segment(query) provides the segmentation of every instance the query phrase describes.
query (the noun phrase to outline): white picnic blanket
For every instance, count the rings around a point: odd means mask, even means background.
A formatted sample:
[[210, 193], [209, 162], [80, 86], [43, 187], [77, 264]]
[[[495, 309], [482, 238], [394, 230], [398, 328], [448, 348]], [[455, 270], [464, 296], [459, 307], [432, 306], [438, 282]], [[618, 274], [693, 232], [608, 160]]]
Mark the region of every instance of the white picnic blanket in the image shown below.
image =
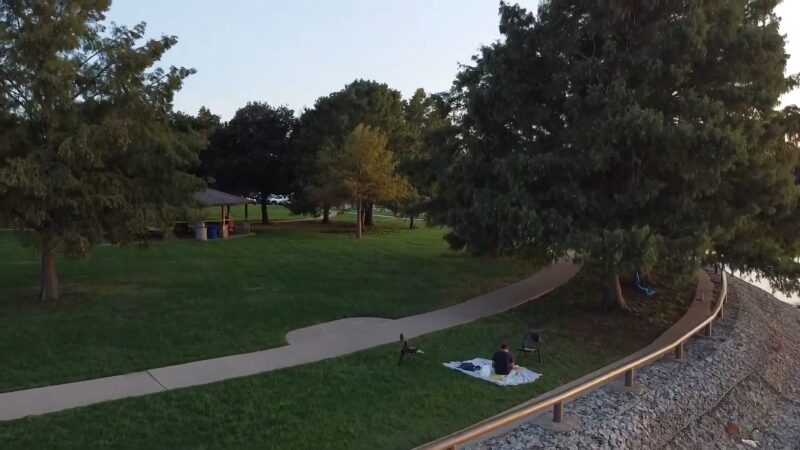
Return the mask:
[[[476, 358], [471, 360], [443, 363], [444, 366], [458, 371], [470, 376], [484, 380], [502, 386], [513, 386], [531, 383], [537, 380], [541, 375], [526, 368], [519, 367], [508, 375], [496, 375], [492, 367], [492, 361], [484, 358]], [[479, 366], [484, 370], [470, 371], [466, 371], [459, 369], [459, 365], [466, 362], [472, 363], [474, 365]]]

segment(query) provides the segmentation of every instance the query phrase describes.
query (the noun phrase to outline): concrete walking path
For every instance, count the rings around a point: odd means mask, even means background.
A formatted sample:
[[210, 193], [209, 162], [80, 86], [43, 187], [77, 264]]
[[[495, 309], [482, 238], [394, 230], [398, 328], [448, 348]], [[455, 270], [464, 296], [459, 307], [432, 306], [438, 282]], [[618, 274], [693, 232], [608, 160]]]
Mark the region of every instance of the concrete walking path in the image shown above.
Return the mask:
[[289, 345], [250, 353], [222, 357], [103, 378], [5, 393], [0, 394], [0, 421], [14, 420], [28, 416], [45, 414], [107, 401], [150, 394], [222, 381], [320, 361], [399, 341], [400, 332], [411, 338], [475, 321], [482, 318], [500, 313], [539, 297], [564, 284], [579, 271], [579, 266], [565, 260], [554, 264], [519, 282], [447, 308], [394, 320], [375, 318], [350, 318], [309, 327], [287, 333]]

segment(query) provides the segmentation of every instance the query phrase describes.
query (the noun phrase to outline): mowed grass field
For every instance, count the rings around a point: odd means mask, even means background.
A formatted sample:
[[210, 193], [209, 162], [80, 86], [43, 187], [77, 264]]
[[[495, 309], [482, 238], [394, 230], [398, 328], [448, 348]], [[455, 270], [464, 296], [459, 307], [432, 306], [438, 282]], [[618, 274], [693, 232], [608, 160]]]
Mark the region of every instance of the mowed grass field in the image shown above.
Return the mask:
[[[249, 222], [260, 222], [262, 217], [261, 205], [256, 204], [247, 205], [247, 211], [245, 214], [245, 206], [241, 205], [231, 206], [231, 219], [237, 222], [244, 221], [246, 215]], [[269, 220], [301, 219], [305, 216], [292, 214], [288, 208], [280, 205], [268, 205], [268, 214]], [[220, 207], [208, 207], [203, 209], [204, 214], [206, 219], [220, 221], [222, 214]]]
[[[414, 364], [397, 365], [398, 346], [390, 345], [314, 364], [216, 384], [90, 406], [76, 410], [0, 424], [0, 448], [107, 449], [408, 449], [458, 430], [579, 377], [645, 346], [682, 314], [693, 296], [694, 282], [675, 287], [657, 286], [656, 296], [644, 298], [626, 288], [627, 299], [634, 313], [605, 313], [599, 298], [602, 286], [599, 281], [581, 273], [574, 280], [546, 296], [517, 309], [470, 324], [425, 336], [412, 342], [426, 351]], [[543, 375], [533, 384], [502, 388], [443, 367], [442, 362], [490, 356], [502, 340], [517, 348], [526, 322], [542, 328], [543, 349], [542, 364], [524, 360], [523, 364]]]
[[353, 239], [352, 217], [339, 217], [334, 224], [324, 226], [312, 221], [262, 227], [256, 237], [203, 243], [190, 240], [153, 242], [147, 248], [102, 246], [95, 249], [88, 260], [77, 261], [59, 258], [58, 266], [63, 298], [57, 303], [39, 303], [36, 298], [39, 275], [39, 256], [6, 231], [0, 234], [0, 392], [124, 373], [184, 362], [281, 346], [287, 331], [349, 316], [401, 317], [448, 306], [528, 276], [537, 270], [535, 264], [515, 260], [475, 258], [450, 251], [442, 239], [444, 231], [436, 228], [406, 229], [407, 222], [383, 217], [363, 240]]

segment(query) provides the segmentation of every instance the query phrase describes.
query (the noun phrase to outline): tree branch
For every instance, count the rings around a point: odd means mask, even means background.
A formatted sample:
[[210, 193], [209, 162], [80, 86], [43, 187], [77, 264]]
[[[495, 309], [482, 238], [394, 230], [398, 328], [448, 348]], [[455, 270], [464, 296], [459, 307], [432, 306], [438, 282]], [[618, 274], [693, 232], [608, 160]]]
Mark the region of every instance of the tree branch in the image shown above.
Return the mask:
[[[7, 82], [10, 87], [13, 88], [13, 92], [27, 102], [31, 101], [30, 100], [23, 92], [21, 88], [11, 81], [11, 80], [7, 78], [3, 80], [3, 81]], [[12, 93], [12, 92], [7, 90], [7, 92]]]
[[78, 89], [74, 96], [72, 98], [73, 101], [82, 96], [85, 96], [89, 88], [94, 86], [97, 80], [111, 68], [117, 61], [115, 60], [110, 62], [101, 70], [90, 79], [87, 83], [85, 89]]
[[19, 15], [15, 15], [15, 19], [17, 24], [17, 30], [20, 35], [22, 32], [22, 25], [20, 22], [20, 17]]
[[31, 229], [38, 232], [38, 227], [32, 222], [27, 219], [15, 209], [12, 208], [11, 211], [12, 215], [13, 215], [21, 222], [26, 226]]
[[165, 78], [166, 78], [172, 74], [169, 72], [165, 72], [164, 74], [146, 85], [147, 89], [155, 86]]
[[99, 54], [104, 51], [114, 47], [114, 45], [120, 42], [121, 37], [117, 37], [112, 40], [104, 46], [100, 48], [92, 54], [87, 57], [81, 61], [77, 68], [79, 69], [81, 68], [92, 59]]
[[[88, 90], [99, 78], [101, 76], [107, 72], [112, 66], [118, 62], [118, 59], [112, 60], [101, 70], [87, 82], [86, 89], [82, 90], [78, 90], [71, 100], [75, 100], [82, 95], [85, 96]], [[131, 49], [136, 53], [146, 48], [146, 43], [145, 45]]]
[[25, 106], [24, 104], [18, 97], [14, 96], [15, 92], [12, 92], [10, 89], [6, 88], [4, 90], [8, 95], [8, 97], [21, 107], [24, 108]]

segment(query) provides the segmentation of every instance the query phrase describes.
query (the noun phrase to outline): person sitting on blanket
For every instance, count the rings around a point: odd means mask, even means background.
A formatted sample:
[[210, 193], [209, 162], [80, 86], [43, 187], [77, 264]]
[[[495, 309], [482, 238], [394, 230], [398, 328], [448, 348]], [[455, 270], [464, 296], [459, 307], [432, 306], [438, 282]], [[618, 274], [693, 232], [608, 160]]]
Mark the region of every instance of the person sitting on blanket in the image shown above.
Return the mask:
[[499, 375], [509, 375], [515, 368], [513, 357], [509, 351], [508, 345], [505, 343], [501, 343], [501, 349], [494, 354], [492, 359], [495, 373]]

